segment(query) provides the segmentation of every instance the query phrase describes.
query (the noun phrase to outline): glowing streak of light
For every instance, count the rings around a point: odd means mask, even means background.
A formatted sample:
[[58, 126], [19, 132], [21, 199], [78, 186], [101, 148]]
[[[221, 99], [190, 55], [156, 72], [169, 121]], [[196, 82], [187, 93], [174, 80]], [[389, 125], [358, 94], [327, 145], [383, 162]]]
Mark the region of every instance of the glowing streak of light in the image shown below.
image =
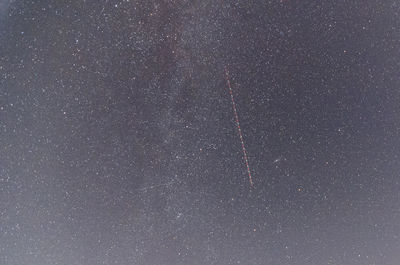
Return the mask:
[[249, 165], [247, 153], [245, 146], [243, 137], [239, 121], [236, 105], [234, 98], [228, 71], [226, 67], [225, 68], [225, 74], [228, 87], [231, 98], [233, 110], [238, 131], [241, 143], [243, 154], [243, 156], [247, 170], [249, 180], [250, 184], [251, 187], [255, 187], [254, 186]]

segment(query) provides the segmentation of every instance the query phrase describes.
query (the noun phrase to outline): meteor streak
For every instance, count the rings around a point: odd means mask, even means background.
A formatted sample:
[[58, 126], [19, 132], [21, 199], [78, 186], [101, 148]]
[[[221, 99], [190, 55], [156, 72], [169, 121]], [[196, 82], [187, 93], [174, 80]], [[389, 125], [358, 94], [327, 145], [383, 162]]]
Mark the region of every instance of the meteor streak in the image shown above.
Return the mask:
[[233, 110], [238, 131], [241, 143], [243, 154], [243, 156], [247, 170], [249, 180], [250, 184], [251, 187], [255, 187], [254, 186], [249, 165], [247, 153], [245, 146], [243, 137], [239, 121], [236, 105], [234, 98], [230, 80], [229, 75], [228, 69], [225, 66], [225, 74], [228, 87], [231, 98]]

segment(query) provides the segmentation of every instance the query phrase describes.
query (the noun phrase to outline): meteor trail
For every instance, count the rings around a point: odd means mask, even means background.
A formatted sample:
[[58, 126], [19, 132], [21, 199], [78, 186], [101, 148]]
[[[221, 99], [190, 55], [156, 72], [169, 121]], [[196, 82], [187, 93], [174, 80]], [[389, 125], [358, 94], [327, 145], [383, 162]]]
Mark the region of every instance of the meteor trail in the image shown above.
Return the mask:
[[237, 127], [241, 143], [243, 154], [243, 156], [247, 170], [250, 184], [251, 187], [255, 187], [254, 186], [249, 165], [248, 158], [246, 150], [242, 133], [240, 126], [236, 105], [234, 98], [230, 80], [229, 75], [228, 69], [225, 67], [225, 74], [228, 87], [231, 98], [233, 110]]

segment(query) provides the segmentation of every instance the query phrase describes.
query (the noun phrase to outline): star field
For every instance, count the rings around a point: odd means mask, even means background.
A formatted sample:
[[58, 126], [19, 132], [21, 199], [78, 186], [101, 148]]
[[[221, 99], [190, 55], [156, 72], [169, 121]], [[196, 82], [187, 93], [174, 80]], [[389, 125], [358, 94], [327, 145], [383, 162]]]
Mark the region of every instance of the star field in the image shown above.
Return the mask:
[[[0, 0], [0, 264], [9, 265], [132, 265], [260, 264], [281, 265], [394, 265], [400, 262], [400, 4], [396, 0], [311, 1], [287, 0], [253, 1], [119, 0], [29, 1]], [[248, 182], [250, 170], [254, 186]]]

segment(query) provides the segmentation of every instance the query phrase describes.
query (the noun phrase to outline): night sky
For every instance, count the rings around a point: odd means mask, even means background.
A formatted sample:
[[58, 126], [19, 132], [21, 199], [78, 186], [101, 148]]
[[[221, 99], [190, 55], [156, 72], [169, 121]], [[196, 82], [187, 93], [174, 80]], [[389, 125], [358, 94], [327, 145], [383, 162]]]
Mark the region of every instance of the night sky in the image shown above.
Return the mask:
[[[341, 0], [335, 1], [285, 0], [254, 1], [202, 0], [71, 0], [55, 1], [0, 0], [0, 265], [163, 265], [399, 265], [400, 258], [400, 2], [396, 0]], [[227, 69], [254, 186], [250, 184], [225, 70]]]

